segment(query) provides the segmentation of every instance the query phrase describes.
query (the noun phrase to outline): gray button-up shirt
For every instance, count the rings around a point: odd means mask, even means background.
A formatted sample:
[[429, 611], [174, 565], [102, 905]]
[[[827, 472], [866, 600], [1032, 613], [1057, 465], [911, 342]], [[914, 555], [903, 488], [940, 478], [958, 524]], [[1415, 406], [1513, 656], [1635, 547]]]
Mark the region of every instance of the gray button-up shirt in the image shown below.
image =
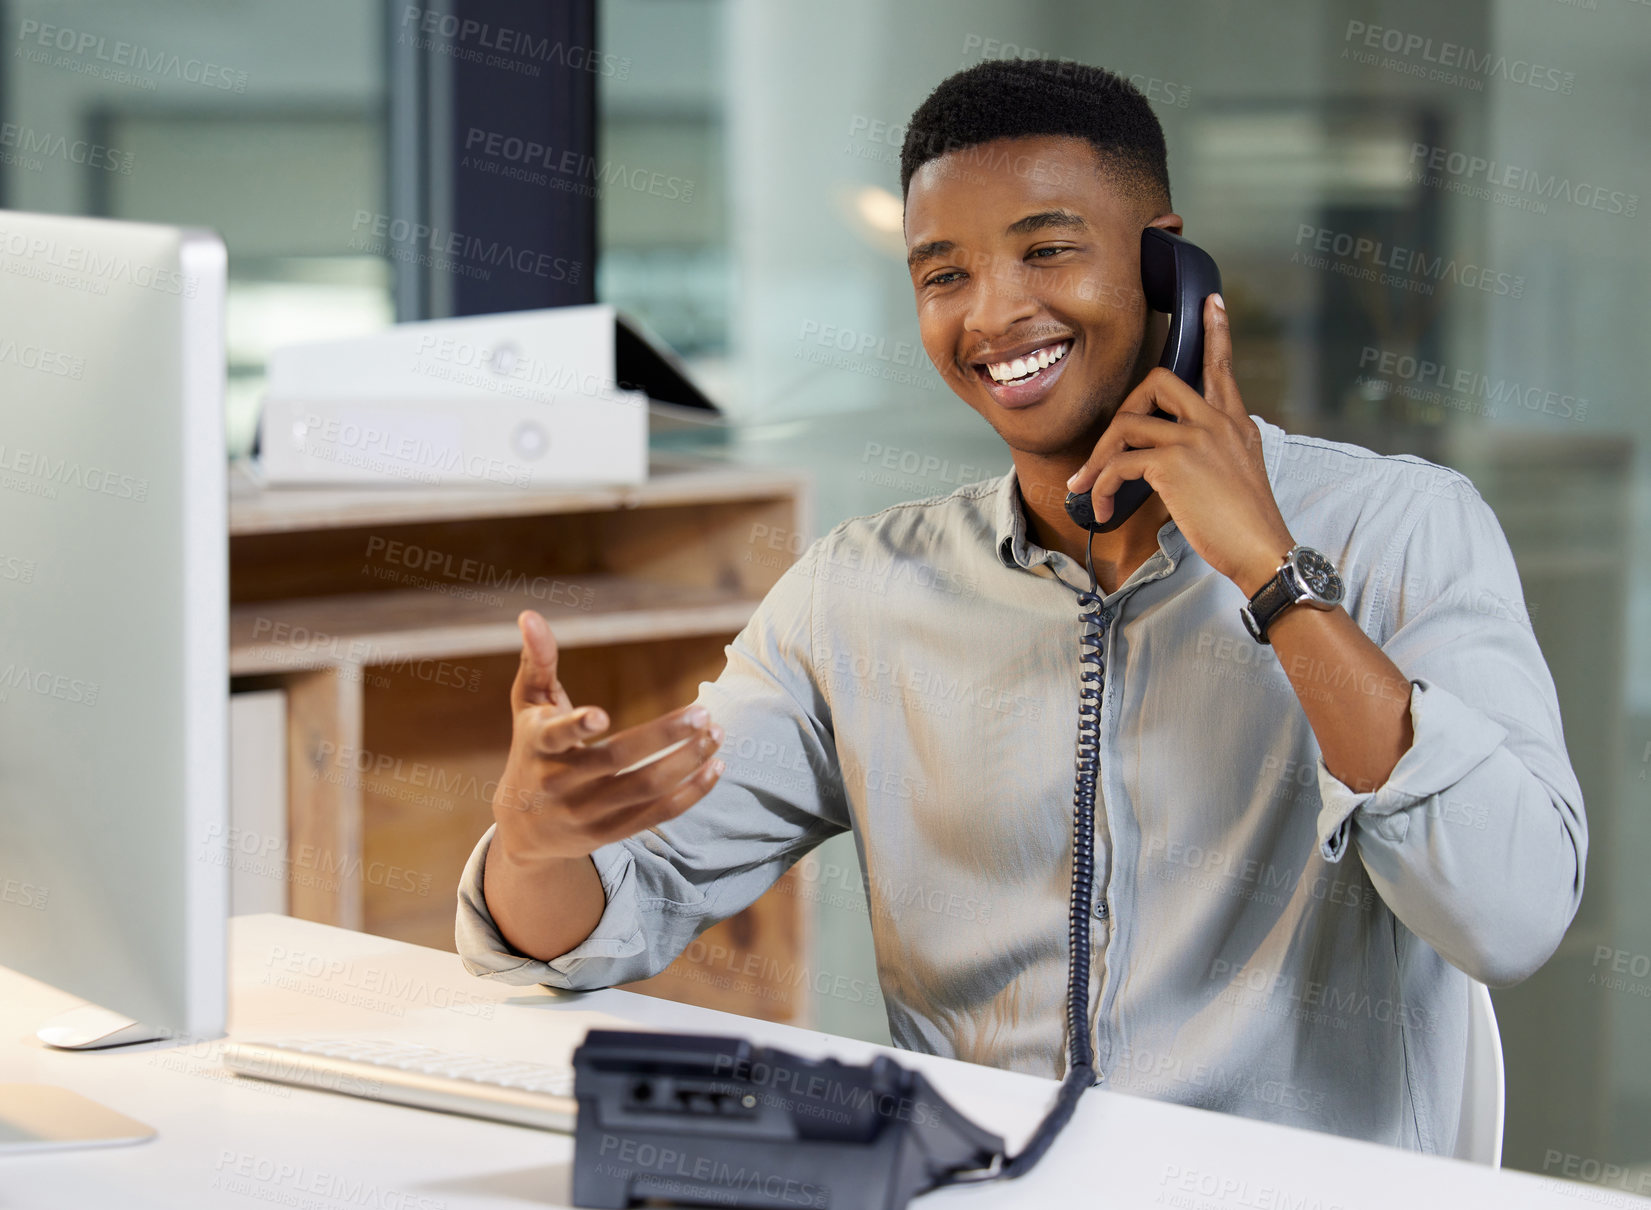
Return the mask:
[[[1515, 564], [1495, 516], [1464, 476], [1426, 461], [1288, 433], [1257, 416], [1271, 489], [1294, 538], [1329, 555], [1346, 581], [1345, 608], [1409, 681], [1360, 690], [1407, 694], [1415, 739], [1380, 789], [1357, 794], [1331, 774], [1273, 648], [1254, 643], [1239, 618], [1245, 595], [1195, 553], [1172, 520], [1158, 530], [1159, 550], [1106, 597], [1090, 1020], [1103, 1087], [1425, 1151], [1450, 1152], [1461, 1105], [1470, 978], [1498, 986], [1526, 978], [1553, 952], [1581, 901], [1587, 835], [1580, 790], [1566, 755], [1554, 686], [1525, 613]], [[890, 1034], [898, 1046], [1053, 1077], [1063, 1072], [1075, 751], [1078, 726], [1082, 566], [1030, 542], [1014, 472], [837, 525], [788, 569], [729, 649], [726, 671], [697, 698], [726, 729], [720, 784], [681, 817], [593, 854], [608, 902], [590, 938], [547, 964], [511, 951], [487, 913], [481, 879], [491, 829], [474, 850], [460, 885], [456, 942], [470, 972], [515, 983], [584, 990], [657, 974], [705, 928], [747, 906], [818, 842], [852, 828], [863, 871]], [[1335, 667], [1305, 669], [1321, 691], [1345, 691]]]

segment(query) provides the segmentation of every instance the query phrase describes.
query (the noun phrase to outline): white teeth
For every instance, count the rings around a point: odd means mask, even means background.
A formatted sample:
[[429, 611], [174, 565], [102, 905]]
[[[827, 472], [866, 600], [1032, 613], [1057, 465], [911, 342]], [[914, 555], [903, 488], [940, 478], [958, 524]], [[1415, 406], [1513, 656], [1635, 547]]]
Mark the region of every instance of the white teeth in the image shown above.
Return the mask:
[[1024, 357], [1008, 361], [988, 364], [987, 368], [990, 375], [995, 381], [1001, 382], [1025, 377], [1043, 369], [1064, 357], [1070, 346], [1066, 341], [1053, 346], [1045, 346]]

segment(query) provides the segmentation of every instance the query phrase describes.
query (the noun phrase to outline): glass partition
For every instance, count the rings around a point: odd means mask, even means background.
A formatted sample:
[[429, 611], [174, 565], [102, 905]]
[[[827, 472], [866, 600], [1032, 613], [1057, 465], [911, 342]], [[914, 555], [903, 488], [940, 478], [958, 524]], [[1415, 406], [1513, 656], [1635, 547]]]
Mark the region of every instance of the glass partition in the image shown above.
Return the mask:
[[384, 211], [385, 152], [384, 14], [377, 3], [302, 0], [278, 5], [203, 6], [195, 0], [6, 0], [0, 7], [7, 48], [0, 80], [0, 203], [10, 208], [206, 226], [222, 234], [228, 251], [229, 447], [235, 454], [250, 451], [265, 358], [277, 344], [373, 331], [393, 320], [390, 264], [360, 238], [360, 216]]

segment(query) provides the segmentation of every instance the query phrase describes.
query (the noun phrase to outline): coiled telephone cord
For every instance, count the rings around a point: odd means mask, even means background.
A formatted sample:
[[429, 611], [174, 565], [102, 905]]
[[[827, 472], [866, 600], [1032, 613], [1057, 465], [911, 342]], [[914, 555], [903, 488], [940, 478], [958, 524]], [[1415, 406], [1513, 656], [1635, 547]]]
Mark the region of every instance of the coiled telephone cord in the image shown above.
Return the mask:
[[1093, 532], [1085, 555], [1090, 588], [1077, 594], [1084, 628], [1080, 636], [1080, 696], [1074, 793], [1072, 881], [1069, 908], [1069, 969], [1066, 1023], [1068, 1068], [1052, 1105], [1023, 1150], [984, 1175], [958, 1175], [944, 1184], [963, 1184], [1018, 1177], [1031, 1170], [1071, 1118], [1083, 1092], [1097, 1082], [1089, 1030], [1090, 925], [1094, 875], [1094, 815], [1099, 764], [1099, 722], [1105, 672], [1104, 649], [1106, 631], [1113, 613], [1104, 608], [1093, 566]]

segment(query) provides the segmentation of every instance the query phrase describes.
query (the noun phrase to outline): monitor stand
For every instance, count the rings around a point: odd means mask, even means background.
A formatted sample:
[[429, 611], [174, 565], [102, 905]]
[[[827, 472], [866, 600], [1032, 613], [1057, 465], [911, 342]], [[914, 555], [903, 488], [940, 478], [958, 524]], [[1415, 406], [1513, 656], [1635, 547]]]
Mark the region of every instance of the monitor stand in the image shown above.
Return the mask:
[[20, 1153], [130, 1144], [147, 1141], [155, 1136], [155, 1129], [62, 1087], [40, 1084], [0, 1084], [0, 1156]]

